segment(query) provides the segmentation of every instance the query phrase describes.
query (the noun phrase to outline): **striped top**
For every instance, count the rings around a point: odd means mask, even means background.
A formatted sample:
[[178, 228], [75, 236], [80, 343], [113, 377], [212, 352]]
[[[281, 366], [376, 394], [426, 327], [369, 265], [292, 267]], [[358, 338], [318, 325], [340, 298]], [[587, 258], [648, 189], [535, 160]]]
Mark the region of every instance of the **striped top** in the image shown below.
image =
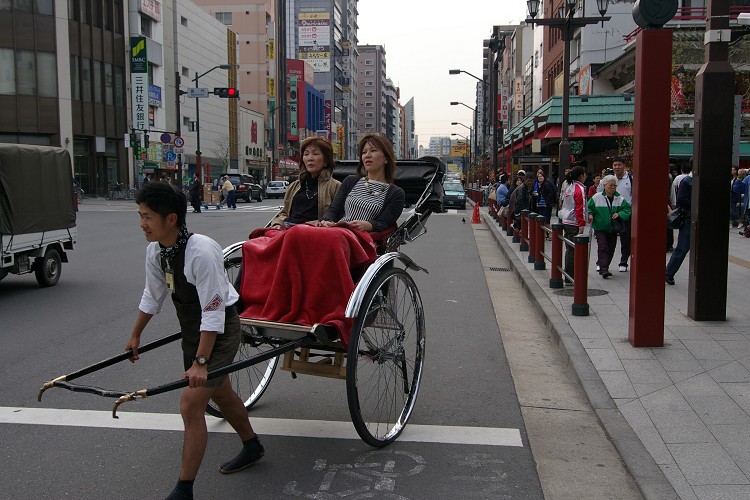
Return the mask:
[[[370, 189], [367, 188], [363, 179], [356, 175], [351, 175], [346, 177], [342, 183], [328, 209], [321, 220], [337, 222], [341, 221], [366, 220], [372, 224], [374, 232], [381, 232], [397, 224], [398, 219], [401, 215], [405, 204], [405, 193], [403, 189], [394, 184], [386, 185], [370, 181]], [[382, 194], [378, 193], [380, 185], [388, 187]]]
[[389, 184], [371, 180], [366, 183], [364, 178], [361, 178], [354, 186], [347, 197], [344, 204], [344, 215], [340, 221], [348, 222], [356, 220], [363, 220], [367, 221], [371, 220], [381, 212], [384, 206], [385, 194], [389, 187]]

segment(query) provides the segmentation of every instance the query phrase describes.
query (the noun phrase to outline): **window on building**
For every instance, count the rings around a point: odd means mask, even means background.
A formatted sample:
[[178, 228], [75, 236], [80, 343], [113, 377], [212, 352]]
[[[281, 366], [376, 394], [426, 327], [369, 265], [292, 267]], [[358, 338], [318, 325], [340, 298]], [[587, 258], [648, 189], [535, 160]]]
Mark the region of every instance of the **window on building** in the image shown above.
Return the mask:
[[53, 0], [35, 0], [36, 7], [35, 10], [37, 14], [44, 15], [54, 15], [54, 11]]
[[365, 97], [372, 97], [374, 96], [374, 92], [372, 91], [366, 91], [365, 93]]
[[80, 9], [79, 10], [80, 13], [78, 18], [79, 22], [86, 24], [91, 24], [91, 15], [90, 0], [78, 0]]
[[15, 5], [14, 6], [16, 10], [28, 12], [32, 12], [33, 10], [33, 1], [31, 0], [15, 0]]
[[365, 65], [369, 66], [374, 65], [374, 60], [370, 59], [366, 59], [364, 63]]
[[102, 16], [104, 30], [105, 29], [109, 31], [114, 31], [113, 18], [111, 6], [108, 1], [104, 1], [101, 6], [102, 10]]
[[141, 34], [147, 37], [152, 38], [152, 23], [151, 19], [144, 15], [140, 15], [141, 29]]
[[374, 75], [374, 71], [372, 70], [366, 70], [365, 72], [365, 76], [372, 76]]
[[183, 66], [181, 68], [181, 72], [182, 76], [187, 77], [189, 77], [189, 70], [187, 67]]
[[182, 26], [187, 27], [188, 25], [188, 21], [186, 17], [181, 16], [181, 24]]
[[373, 123], [368, 123], [365, 125], [366, 129], [373, 129], [374, 125]]
[[104, 80], [105, 100], [105, 104], [112, 105], [113, 103], [113, 68], [111, 63], [104, 63]]
[[372, 81], [365, 81], [365, 87], [370, 87], [374, 86], [374, 82]]
[[102, 80], [102, 73], [101, 62], [94, 60], [93, 63], [93, 70], [94, 92], [94, 102], [98, 103], [102, 102], [103, 89]]
[[37, 90], [36, 87], [36, 73], [35, 54], [33, 51], [21, 50], [17, 50], [15, 54], [15, 61], [17, 80], [17, 94], [22, 95], [35, 95]]
[[7, 48], [0, 48], [0, 95], [12, 95], [16, 93], [15, 72], [14, 57], [14, 53], [13, 49]]
[[38, 95], [41, 97], [57, 97], [57, 79], [56, 54], [51, 52], [37, 52], [37, 62], [38, 74], [43, 76], [39, 79], [38, 86]]
[[115, 66], [114, 71], [114, 104], [117, 106], [125, 106], [124, 97], [124, 66]]
[[123, 8], [122, 4], [122, 0], [115, 0], [114, 5], [112, 10], [113, 18], [113, 29], [116, 33], [121, 34], [123, 33], [122, 16]]
[[372, 112], [366, 112], [365, 114], [365, 118], [374, 118], [374, 113]]
[[374, 106], [374, 103], [372, 102], [365, 102], [364, 104], [366, 108], [369, 108]]
[[97, 0], [93, 0], [91, 4], [91, 12], [92, 24], [97, 27], [102, 27], [101, 10], [101, 2]]
[[83, 101], [90, 102], [91, 100], [91, 65], [91, 60], [87, 58], [81, 58], [80, 62], [81, 64], [81, 97]]
[[216, 19], [223, 23], [224, 25], [231, 26], [232, 24], [232, 12], [216, 12], [215, 15]]
[[80, 73], [79, 60], [78, 56], [71, 56], [70, 65], [71, 92], [72, 99], [80, 100], [81, 96], [80, 91]]

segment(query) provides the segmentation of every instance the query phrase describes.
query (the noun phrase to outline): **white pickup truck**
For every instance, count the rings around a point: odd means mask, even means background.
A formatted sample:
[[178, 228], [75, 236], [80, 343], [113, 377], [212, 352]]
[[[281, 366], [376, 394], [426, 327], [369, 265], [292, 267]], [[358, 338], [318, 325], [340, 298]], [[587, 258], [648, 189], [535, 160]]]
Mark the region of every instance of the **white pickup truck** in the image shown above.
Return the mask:
[[0, 281], [9, 273], [20, 274], [34, 272], [40, 286], [53, 286], [59, 281], [62, 262], [68, 262], [66, 251], [73, 249], [77, 234], [70, 154], [65, 149], [52, 147], [11, 144], [0, 144]]

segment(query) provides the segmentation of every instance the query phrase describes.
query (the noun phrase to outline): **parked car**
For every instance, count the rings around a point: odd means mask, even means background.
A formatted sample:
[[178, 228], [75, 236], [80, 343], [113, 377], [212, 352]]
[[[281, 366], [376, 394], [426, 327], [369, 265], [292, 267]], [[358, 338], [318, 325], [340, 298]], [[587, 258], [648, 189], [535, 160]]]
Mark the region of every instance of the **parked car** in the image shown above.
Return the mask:
[[443, 185], [444, 192], [443, 205], [445, 208], [454, 207], [462, 209], [466, 209], [466, 196], [464, 186], [459, 182], [445, 182]]
[[253, 177], [247, 174], [227, 173], [222, 173], [219, 178], [223, 178], [224, 175], [228, 176], [230, 181], [234, 186], [236, 191], [236, 200], [250, 203], [254, 199], [259, 202], [263, 200], [263, 191], [260, 185], [256, 183]]
[[282, 198], [285, 196], [289, 183], [286, 181], [270, 181], [266, 187], [266, 197], [271, 198]]

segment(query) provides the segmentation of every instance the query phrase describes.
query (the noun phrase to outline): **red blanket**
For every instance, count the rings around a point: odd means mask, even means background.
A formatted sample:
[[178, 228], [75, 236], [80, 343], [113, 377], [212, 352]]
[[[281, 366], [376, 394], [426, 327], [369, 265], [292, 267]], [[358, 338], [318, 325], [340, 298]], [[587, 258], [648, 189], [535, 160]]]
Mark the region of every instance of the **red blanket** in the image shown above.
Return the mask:
[[252, 232], [250, 239], [242, 245], [243, 271], [240, 293], [244, 307], [241, 317], [307, 325], [318, 323], [335, 325], [344, 344], [348, 345], [349, 335], [354, 320], [345, 318], [344, 314], [347, 302], [355, 287], [351, 274], [352, 269], [371, 263], [376, 259], [375, 244], [368, 233], [337, 227], [323, 228], [306, 225], [298, 225], [286, 230], [270, 229]]

